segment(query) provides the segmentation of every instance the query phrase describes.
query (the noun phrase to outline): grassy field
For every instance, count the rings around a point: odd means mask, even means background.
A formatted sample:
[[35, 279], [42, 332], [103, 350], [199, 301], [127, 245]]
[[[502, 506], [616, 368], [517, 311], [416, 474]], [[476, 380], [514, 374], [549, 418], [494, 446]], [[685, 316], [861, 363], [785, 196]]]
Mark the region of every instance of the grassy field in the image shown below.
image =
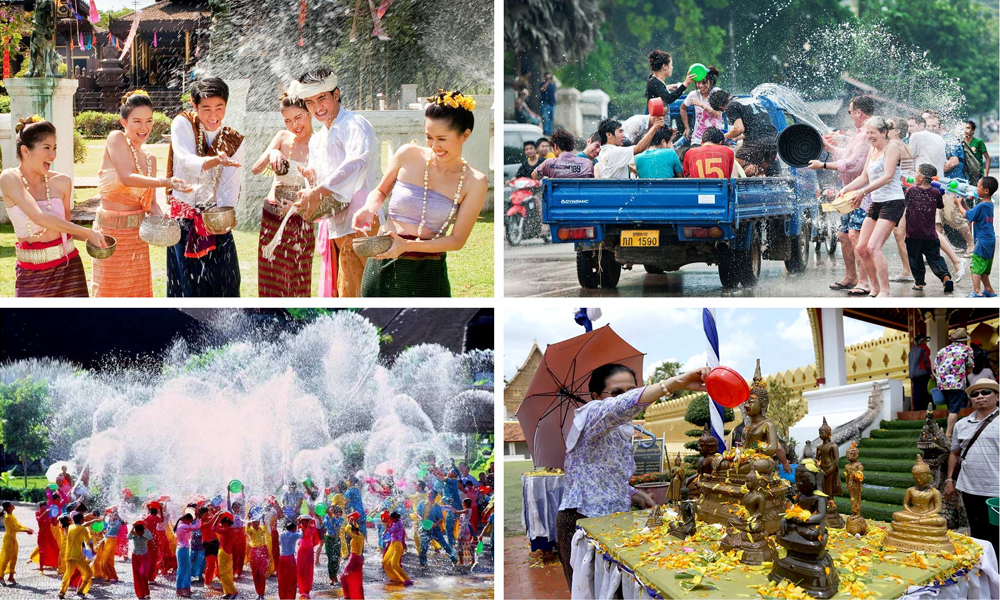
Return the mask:
[[[494, 293], [494, 225], [492, 215], [479, 218], [464, 249], [447, 257], [453, 297], [492, 297]], [[233, 231], [239, 257], [241, 276], [241, 297], [257, 297], [257, 257], [258, 237], [257, 232]], [[12, 224], [1, 224], [0, 229], [0, 297], [12, 297], [14, 292], [15, 239]], [[154, 297], [166, 297], [166, 248], [150, 246]], [[102, 157], [103, 140], [89, 140], [87, 159], [76, 166], [76, 177], [97, 177]], [[166, 143], [147, 146], [147, 151], [156, 156], [161, 170], [165, 168], [167, 149]], [[312, 296], [317, 296], [319, 278], [320, 260], [318, 253], [313, 255]], [[77, 243], [87, 276], [88, 282], [92, 282], [92, 258], [83, 251], [83, 242]], [[74, 191], [75, 203], [96, 196], [96, 188], [83, 188]]]
[[504, 461], [504, 482], [503, 486], [505, 511], [504, 518], [504, 531], [505, 537], [523, 536], [525, 532], [521, 522], [521, 517], [523, 509], [522, 474], [531, 470], [533, 461], [528, 460], [524, 461]]

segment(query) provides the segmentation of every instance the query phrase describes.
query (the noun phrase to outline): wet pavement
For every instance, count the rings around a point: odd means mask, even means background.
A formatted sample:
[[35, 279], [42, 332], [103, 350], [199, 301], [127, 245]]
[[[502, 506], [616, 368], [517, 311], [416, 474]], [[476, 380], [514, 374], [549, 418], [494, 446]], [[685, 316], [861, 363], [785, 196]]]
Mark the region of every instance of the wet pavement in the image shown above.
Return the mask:
[[[804, 297], [848, 298], [859, 303], [867, 302], [863, 297], [849, 297], [847, 293], [831, 290], [828, 285], [844, 276], [844, 264], [838, 247], [835, 257], [828, 256], [824, 251], [819, 257], [810, 249], [810, 265], [803, 274], [789, 274], [782, 261], [763, 260], [758, 285], [751, 288], [723, 289], [716, 265], [690, 264], [677, 271], [663, 274], [647, 274], [641, 265], [634, 266], [632, 270], [623, 270], [619, 284], [615, 289], [585, 289], [579, 285], [576, 273], [575, 252], [572, 244], [546, 244], [537, 239], [527, 241], [516, 247], [504, 246], [504, 296], [511, 297]], [[964, 298], [972, 289], [971, 276], [966, 266], [965, 277], [956, 285], [953, 294], [945, 294], [939, 280], [928, 270], [925, 290], [919, 293], [911, 289], [913, 282], [892, 282], [889, 290], [893, 296], [914, 298], [945, 297]], [[883, 249], [888, 261], [890, 278], [901, 273], [902, 264], [894, 239], [890, 238]], [[996, 303], [992, 298], [979, 301]], [[996, 280], [996, 268], [991, 279]]]
[[540, 600], [569, 598], [569, 591], [562, 566], [556, 555], [549, 561], [543, 561], [541, 552], [530, 552], [528, 543], [524, 536], [505, 537], [504, 560], [504, 599], [536, 599]]
[[[408, 552], [403, 556], [402, 567], [415, 582], [414, 586], [388, 585], [381, 564], [381, 558], [373, 542], [366, 548], [365, 577], [364, 590], [366, 598], [386, 598], [395, 600], [452, 598], [457, 599], [494, 598], [493, 564], [488, 546], [471, 574], [467, 566], [455, 569], [445, 554], [429, 553], [427, 570], [420, 569], [411, 540], [408, 539]], [[36, 545], [37, 536], [20, 533], [18, 539], [20, 548], [15, 578], [17, 587], [0, 587], [0, 599], [41, 598], [56, 598], [62, 580], [54, 571], [48, 570], [41, 574], [34, 563], [26, 563]], [[95, 581], [88, 597], [97, 599], [108, 598], [134, 598], [131, 563], [117, 559], [115, 565], [119, 582]], [[339, 587], [331, 586], [328, 579], [326, 558], [324, 554], [314, 572], [314, 587], [310, 598], [343, 598], [343, 593]], [[151, 598], [177, 598], [173, 581], [162, 576], [151, 587]], [[223, 593], [217, 580], [210, 589], [194, 581], [192, 585], [193, 598], [222, 598]], [[235, 582], [240, 598], [257, 598], [249, 571], [245, 567], [243, 577]], [[15, 510], [16, 517], [25, 526], [37, 529], [34, 513], [27, 505], [18, 505]], [[277, 598], [277, 577], [268, 578], [266, 598]], [[71, 591], [66, 598], [76, 598], [75, 593]]]

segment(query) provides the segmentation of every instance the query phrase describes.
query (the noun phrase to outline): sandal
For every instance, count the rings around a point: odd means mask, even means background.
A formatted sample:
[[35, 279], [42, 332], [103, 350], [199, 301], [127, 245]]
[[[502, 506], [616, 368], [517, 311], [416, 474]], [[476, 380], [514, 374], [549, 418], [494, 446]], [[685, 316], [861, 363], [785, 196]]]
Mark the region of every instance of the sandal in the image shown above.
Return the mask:
[[984, 290], [983, 295], [984, 297], [989, 298], [993, 298], [997, 297], [997, 294]]
[[853, 287], [847, 291], [848, 295], [857, 297], [864, 296], [870, 296], [871, 291], [862, 287]]
[[844, 284], [839, 281], [835, 281], [829, 285], [829, 288], [836, 291], [849, 290], [853, 288], [855, 284]]
[[925, 285], [915, 285], [911, 287], [912, 290], [917, 291], [924, 291]]
[[982, 298], [985, 296], [978, 294], [974, 292], [970, 292], [965, 296], [968, 298]]

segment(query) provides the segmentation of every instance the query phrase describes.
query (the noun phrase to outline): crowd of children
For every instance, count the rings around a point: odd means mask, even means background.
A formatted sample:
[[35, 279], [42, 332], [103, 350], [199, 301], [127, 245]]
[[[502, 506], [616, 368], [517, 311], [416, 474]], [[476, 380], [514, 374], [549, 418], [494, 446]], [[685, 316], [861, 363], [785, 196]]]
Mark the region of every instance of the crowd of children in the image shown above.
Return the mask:
[[[373, 541], [382, 555], [382, 566], [389, 584], [410, 585], [414, 583], [402, 566], [409, 536], [421, 567], [426, 567], [428, 550], [443, 551], [456, 566], [469, 565], [470, 570], [485, 546], [480, 542], [488, 535], [492, 552], [492, 466], [477, 479], [471, 476], [466, 462], [446, 468], [425, 463], [421, 466], [416, 481], [395, 481], [391, 470], [380, 476], [354, 476], [323, 490], [306, 478], [300, 490], [297, 482], [290, 482], [280, 496], [248, 497], [240, 482], [230, 486], [225, 497], [192, 496], [183, 505], [164, 495], [140, 501], [128, 489], [122, 491], [124, 512], [145, 515], [127, 524], [116, 506], [92, 511], [85, 500], [50, 489], [36, 511], [38, 546], [30, 558], [43, 573], [49, 568], [61, 575], [60, 599], [73, 587], [81, 598], [89, 592], [92, 580], [117, 582], [116, 561], [130, 561], [136, 598], [150, 598], [150, 586], [160, 579], [172, 583], [178, 597], [192, 597], [193, 580], [208, 590], [216, 579], [225, 599], [238, 597], [235, 584], [248, 568], [258, 598], [265, 598], [268, 579], [276, 577], [279, 599], [310, 598], [314, 587], [314, 570], [325, 553], [330, 586], [341, 587], [345, 598], [363, 598], [365, 553], [370, 523], [378, 532]], [[0, 561], [4, 587], [17, 585], [14, 577], [18, 554], [17, 533], [36, 533], [16, 520], [13, 503], [3, 502], [5, 532]], [[378, 507], [365, 511], [365, 498], [378, 500]]]

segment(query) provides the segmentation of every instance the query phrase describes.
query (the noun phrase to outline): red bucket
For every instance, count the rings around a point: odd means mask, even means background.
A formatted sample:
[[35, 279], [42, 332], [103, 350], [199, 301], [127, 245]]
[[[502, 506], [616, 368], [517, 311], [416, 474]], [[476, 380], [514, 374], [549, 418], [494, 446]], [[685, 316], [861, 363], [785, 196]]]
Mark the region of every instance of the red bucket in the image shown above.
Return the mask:
[[664, 104], [662, 98], [651, 98], [648, 102], [648, 113], [651, 118], [664, 117]]
[[750, 389], [746, 381], [737, 371], [725, 366], [720, 366], [713, 369], [706, 378], [705, 383], [708, 394], [717, 403], [728, 408], [734, 408], [745, 402], [749, 398]]

